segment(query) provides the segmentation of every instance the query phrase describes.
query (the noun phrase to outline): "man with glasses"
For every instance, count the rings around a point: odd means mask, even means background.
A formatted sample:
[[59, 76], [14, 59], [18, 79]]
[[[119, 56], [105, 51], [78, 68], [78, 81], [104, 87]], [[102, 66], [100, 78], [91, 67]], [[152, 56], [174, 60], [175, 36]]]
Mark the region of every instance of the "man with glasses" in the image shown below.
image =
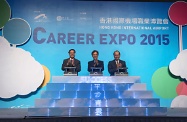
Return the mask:
[[[71, 49], [67, 52], [69, 53], [69, 57], [70, 58], [64, 59], [61, 69], [64, 71], [68, 70], [66, 71], [68, 72], [77, 72], [77, 73], [81, 71], [81, 64], [79, 60], [75, 58], [75, 53], [77, 52], [73, 49]], [[71, 68], [72, 67], [74, 68]]]

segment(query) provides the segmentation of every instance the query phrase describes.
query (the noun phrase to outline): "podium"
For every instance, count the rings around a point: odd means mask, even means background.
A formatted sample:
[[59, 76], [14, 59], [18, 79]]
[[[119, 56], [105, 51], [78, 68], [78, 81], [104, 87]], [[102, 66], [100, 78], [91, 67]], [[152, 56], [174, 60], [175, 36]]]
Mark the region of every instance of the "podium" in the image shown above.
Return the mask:
[[123, 68], [118, 68], [116, 73], [115, 71], [115, 74], [113, 75], [118, 76], [128, 76], [128, 74], [127, 69], [129, 69], [125, 67]]
[[91, 67], [90, 77], [91, 76], [103, 76], [103, 74], [101, 70], [102, 70], [102, 67]]
[[76, 67], [63, 67], [65, 68], [64, 75], [65, 76], [77, 76]]

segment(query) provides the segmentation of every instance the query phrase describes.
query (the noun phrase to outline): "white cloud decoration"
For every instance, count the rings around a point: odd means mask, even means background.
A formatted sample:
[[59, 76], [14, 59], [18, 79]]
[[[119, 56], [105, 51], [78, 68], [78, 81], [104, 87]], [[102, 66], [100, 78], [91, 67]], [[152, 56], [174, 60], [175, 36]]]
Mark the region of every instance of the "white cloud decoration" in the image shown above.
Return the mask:
[[[4, 37], [0, 36], [0, 48], [10, 48], [10, 44], [9, 43]], [[3, 53], [3, 52], [2, 51], [2, 53]]]
[[187, 79], [187, 49], [182, 51], [178, 54], [178, 55], [176, 59], [172, 60], [169, 65], [169, 69], [172, 74], [176, 76], [181, 76], [179, 77]]
[[186, 102], [187, 104], [187, 96], [185, 95], [181, 95], [176, 97], [175, 97], [172, 102], [171, 105], [172, 108], [178, 107], [176, 108], [181, 107], [182, 107], [186, 108], [187, 106]]
[[8, 41], [4, 38], [0, 36], [0, 97], [3, 98], [9, 98], [13, 97], [17, 95], [26, 95], [37, 90], [38, 87], [42, 84], [44, 77], [44, 71], [41, 64], [34, 59], [31, 55], [31, 53], [20, 48], [12, 47], [10, 45]]

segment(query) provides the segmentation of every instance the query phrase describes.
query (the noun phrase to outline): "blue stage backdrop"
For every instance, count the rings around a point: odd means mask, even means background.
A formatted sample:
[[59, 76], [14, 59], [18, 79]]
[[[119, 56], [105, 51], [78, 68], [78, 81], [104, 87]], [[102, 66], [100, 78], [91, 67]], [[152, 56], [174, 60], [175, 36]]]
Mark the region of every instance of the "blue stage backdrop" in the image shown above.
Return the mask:
[[[141, 83], [146, 83], [148, 90], [154, 90], [154, 98], [160, 98], [161, 102], [161, 106], [169, 107], [173, 99], [177, 96], [177, 86], [181, 81], [175, 77], [172, 77], [169, 72], [168, 67], [171, 61], [176, 58], [179, 52], [179, 36], [178, 26], [172, 23], [168, 15], [168, 11], [173, 2], [117, 2], [111, 1], [107, 2], [93, 1], [73, 1], [51, 0], [34, 0], [30, 1], [20, 0], [7, 0], [11, 9], [11, 18], [21, 18], [27, 21], [31, 28], [31, 36], [25, 44], [17, 46], [17, 48], [21, 48], [31, 53], [34, 58], [48, 70], [48, 76], [59, 76], [63, 75], [61, 67], [64, 58], [68, 58], [68, 50], [72, 48], [76, 50], [76, 58], [81, 61], [81, 71], [78, 76], [85, 76], [89, 75], [87, 69], [88, 61], [92, 60], [91, 52], [94, 50], [99, 50], [99, 59], [104, 61], [104, 75], [109, 76], [107, 65], [110, 60], [113, 60], [113, 52], [118, 49], [121, 53], [121, 59], [126, 61], [128, 71], [130, 76], [141, 76]], [[45, 90], [45, 84], [40, 90], [25, 96], [19, 96], [8, 99], [1, 99], [0, 104], [0, 108], [21, 107], [25, 108], [34, 106], [34, 100], [40, 97], [41, 90]], [[183, 25], [183, 49], [187, 48], [186, 38], [187, 28]], [[174, 84], [173, 80], [178, 80]], [[50, 80], [46, 82], [51, 82], [51, 77]], [[2, 29], [0, 33], [2, 36]], [[157, 76], [154, 77], [155, 72]], [[156, 79], [159, 81], [155, 83]]]

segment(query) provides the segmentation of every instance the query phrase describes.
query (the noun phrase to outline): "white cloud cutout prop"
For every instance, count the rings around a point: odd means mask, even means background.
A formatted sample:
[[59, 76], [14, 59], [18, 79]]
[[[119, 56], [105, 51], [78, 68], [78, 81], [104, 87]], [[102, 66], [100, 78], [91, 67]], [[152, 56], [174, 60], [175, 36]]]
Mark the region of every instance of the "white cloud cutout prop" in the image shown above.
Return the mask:
[[181, 51], [178, 55], [177, 58], [171, 61], [169, 65], [169, 69], [172, 74], [176, 76], [181, 76], [179, 77], [187, 79], [187, 50], [185, 50]]
[[5, 37], [0, 36], [0, 48], [9, 48], [10, 46], [9, 42], [4, 38]]
[[9, 98], [13, 97], [17, 95], [26, 95], [37, 90], [38, 87], [42, 84], [44, 77], [44, 71], [41, 64], [38, 62], [32, 57], [30, 53], [20, 48], [12, 47], [10, 47], [10, 45], [8, 41], [5, 38], [1, 37], [0, 38], [0, 85], [0, 97], [3, 98]]
[[171, 107], [174, 107], [172, 108], [177, 107], [181, 107], [186, 108], [187, 106], [186, 102], [187, 104], [187, 96], [185, 95], [181, 95], [176, 97], [175, 97], [172, 102], [171, 105]]

